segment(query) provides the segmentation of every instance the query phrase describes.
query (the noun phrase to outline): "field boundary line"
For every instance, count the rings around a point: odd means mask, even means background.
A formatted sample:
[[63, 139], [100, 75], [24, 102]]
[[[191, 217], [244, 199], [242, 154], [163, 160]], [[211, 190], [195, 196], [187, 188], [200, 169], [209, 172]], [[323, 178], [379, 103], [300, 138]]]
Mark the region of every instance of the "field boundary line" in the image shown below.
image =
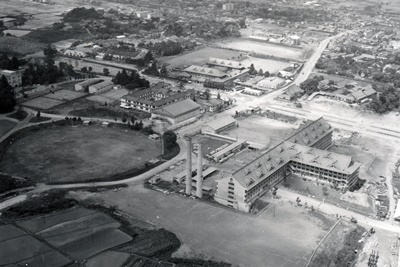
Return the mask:
[[339, 219], [333, 226], [330, 230], [320, 242], [314, 250], [306, 266], [307, 267], [309, 267], [317, 251], [322, 244], [327, 238], [333, 230], [334, 230], [341, 220]]

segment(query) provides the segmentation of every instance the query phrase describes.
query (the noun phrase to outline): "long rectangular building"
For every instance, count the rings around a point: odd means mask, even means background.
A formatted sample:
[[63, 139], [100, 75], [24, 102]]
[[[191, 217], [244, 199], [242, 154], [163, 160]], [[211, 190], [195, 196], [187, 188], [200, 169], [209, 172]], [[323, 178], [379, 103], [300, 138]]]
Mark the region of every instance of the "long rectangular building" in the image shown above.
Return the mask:
[[[308, 124], [290, 137], [267, 151], [262, 153], [252, 161], [223, 178], [217, 181], [217, 191], [214, 198], [218, 203], [243, 211], [249, 212], [254, 201], [274, 186], [281, 182], [284, 178], [293, 173], [305, 177], [328, 183], [335, 184], [340, 188], [346, 189], [351, 187], [357, 183], [358, 179], [358, 175], [361, 163], [353, 161], [352, 157], [323, 150], [331, 145], [332, 131], [331, 127], [322, 117], [316, 121]], [[309, 139], [310, 135], [312, 140]]]

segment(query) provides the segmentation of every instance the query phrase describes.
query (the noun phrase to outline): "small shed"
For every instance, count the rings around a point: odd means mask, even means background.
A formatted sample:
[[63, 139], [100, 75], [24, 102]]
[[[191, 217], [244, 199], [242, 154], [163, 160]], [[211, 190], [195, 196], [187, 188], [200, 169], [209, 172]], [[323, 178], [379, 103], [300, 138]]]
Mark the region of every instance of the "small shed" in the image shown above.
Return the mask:
[[106, 121], [105, 121], [101, 123], [101, 126], [104, 127], [109, 127], [109, 125], [110, 123]]

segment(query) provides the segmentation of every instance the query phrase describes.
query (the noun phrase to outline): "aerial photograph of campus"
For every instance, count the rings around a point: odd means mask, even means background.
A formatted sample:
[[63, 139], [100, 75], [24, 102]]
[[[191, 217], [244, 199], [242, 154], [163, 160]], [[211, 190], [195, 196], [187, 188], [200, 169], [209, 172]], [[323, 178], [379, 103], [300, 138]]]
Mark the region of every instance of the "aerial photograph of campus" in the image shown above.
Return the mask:
[[0, 0], [0, 266], [11, 267], [400, 267], [400, 0], [10, 0]]

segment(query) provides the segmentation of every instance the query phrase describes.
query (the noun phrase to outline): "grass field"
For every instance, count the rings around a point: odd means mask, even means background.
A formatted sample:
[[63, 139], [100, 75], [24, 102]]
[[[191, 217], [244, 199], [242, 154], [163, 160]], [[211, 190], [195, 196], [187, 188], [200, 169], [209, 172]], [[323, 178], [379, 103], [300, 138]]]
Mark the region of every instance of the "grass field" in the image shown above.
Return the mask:
[[215, 57], [225, 59], [230, 59], [233, 57], [238, 58], [241, 53], [224, 49], [207, 47], [184, 55], [183, 55], [169, 59], [162, 62], [168, 64], [169, 68], [173, 68], [192, 65], [201, 65], [207, 62], [210, 57]]
[[35, 98], [26, 102], [23, 103], [23, 105], [28, 107], [40, 109], [49, 109], [59, 105], [62, 104], [66, 103], [66, 101], [56, 100], [57, 99], [52, 99], [45, 97], [42, 96], [42, 97]]
[[34, 180], [44, 182], [79, 182], [94, 179], [106, 179], [113, 175], [142, 166], [149, 160], [158, 156], [160, 151], [156, 146], [155, 141], [148, 139], [146, 136], [133, 131], [126, 132], [122, 129], [114, 128], [103, 128], [99, 126], [83, 126], [73, 127], [66, 126], [62, 127], [53, 127], [36, 131], [24, 136], [9, 147], [0, 163], [0, 168], [6, 172], [22, 176], [28, 176]]
[[63, 101], [70, 101], [84, 96], [88, 94], [85, 93], [72, 91], [70, 90], [66, 90], [62, 89], [53, 93], [50, 93], [42, 97]]
[[247, 40], [239, 40], [237, 41], [233, 41], [220, 43], [219, 45], [229, 48], [241, 50], [250, 52], [254, 52], [278, 57], [296, 60], [303, 60], [304, 50], [301, 49], [283, 46], [255, 41]]
[[[294, 207], [286, 202], [277, 202], [275, 208], [275, 216], [272, 209], [264, 212], [256, 217], [243, 214], [224, 208], [193, 200], [177, 195], [167, 195], [140, 187], [135, 186], [120, 190], [118, 193], [108, 192], [89, 196], [83, 193], [76, 197], [85, 199], [89, 198], [95, 201], [104, 201], [109, 205], [115, 205], [124, 212], [132, 216], [136, 216], [157, 226], [165, 228], [175, 233], [181, 241], [198, 255], [206, 255], [217, 260], [222, 260], [236, 265], [249, 267], [304, 266], [317, 244], [326, 233], [332, 224], [329, 219], [321, 219], [311, 215], [303, 209]], [[173, 254], [177, 257], [183, 256], [188, 257], [197, 255], [179, 254]], [[134, 204], [128, 203], [125, 199], [130, 199]]]
[[0, 137], [2, 136], [12, 129], [16, 124], [17, 123], [7, 120], [0, 120]]

